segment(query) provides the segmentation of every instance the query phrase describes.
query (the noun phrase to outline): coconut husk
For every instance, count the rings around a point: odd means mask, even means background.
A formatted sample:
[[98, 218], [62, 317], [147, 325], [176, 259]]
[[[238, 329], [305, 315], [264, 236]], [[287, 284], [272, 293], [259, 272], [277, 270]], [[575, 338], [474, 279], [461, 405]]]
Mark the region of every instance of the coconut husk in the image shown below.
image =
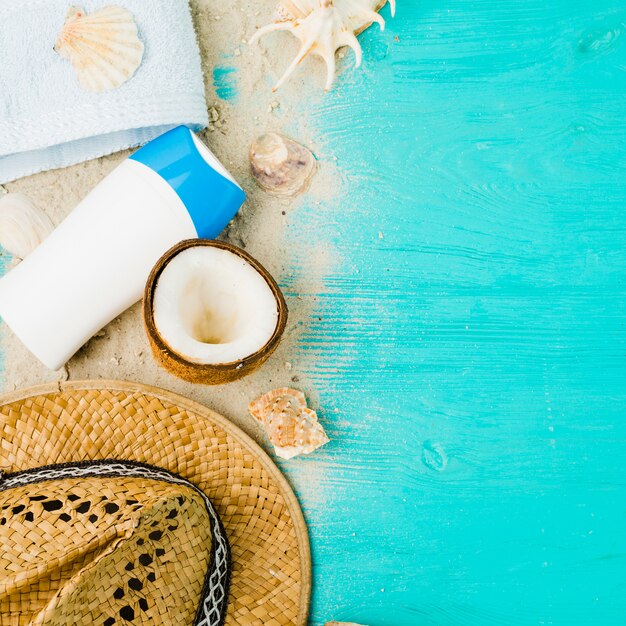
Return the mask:
[[[174, 246], [159, 259], [149, 276], [144, 293], [143, 310], [144, 323], [152, 351], [158, 363], [167, 370], [181, 379], [194, 383], [212, 385], [228, 383], [244, 377], [254, 371], [263, 364], [276, 349], [284, 332], [288, 317], [288, 310], [283, 294], [273, 277], [257, 260], [241, 249], [228, 243], [212, 240], [194, 239], [184, 241]], [[190, 248], [199, 246], [219, 248], [230, 252], [242, 258], [256, 270], [264, 278], [274, 295], [278, 309], [278, 322], [272, 337], [260, 350], [239, 361], [221, 364], [204, 364], [194, 363], [172, 350], [159, 333], [154, 321], [153, 308], [153, 299], [160, 275], [171, 260], [180, 253]]]

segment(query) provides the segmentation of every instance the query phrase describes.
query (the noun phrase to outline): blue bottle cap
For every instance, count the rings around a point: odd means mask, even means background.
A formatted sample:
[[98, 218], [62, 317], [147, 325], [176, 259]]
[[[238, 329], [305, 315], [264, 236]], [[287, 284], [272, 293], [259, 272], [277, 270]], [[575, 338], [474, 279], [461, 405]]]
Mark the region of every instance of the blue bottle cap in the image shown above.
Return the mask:
[[219, 235], [238, 211], [247, 197], [232, 177], [205, 145], [186, 126], [179, 126], [153, 140], [133, 154], [130, 158], [147, 166], [165, 180], [175, 191], [187, 209], [200, 238], [213, 239]]

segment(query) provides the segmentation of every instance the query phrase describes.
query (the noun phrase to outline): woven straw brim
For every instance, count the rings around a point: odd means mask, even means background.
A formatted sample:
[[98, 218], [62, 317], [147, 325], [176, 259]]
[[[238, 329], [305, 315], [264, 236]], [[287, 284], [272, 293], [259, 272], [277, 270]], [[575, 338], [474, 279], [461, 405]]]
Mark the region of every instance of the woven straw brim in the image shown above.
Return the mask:
[[300, 507], [285, 478], [258, 445], [226, 419], [203, 406], [166, 391], [134, 383], [95, 381], [49, 385], [16, 392], [0, 397], [0, 470], [12, 472], [53, 464], [106, 459], [130, 460], [161, 467], [192, 482], [207, 494], [222, 520], [232, 550], [232, 578], [225, 626], [304, 626], [307, 620], [311, 580], [308, 536]]

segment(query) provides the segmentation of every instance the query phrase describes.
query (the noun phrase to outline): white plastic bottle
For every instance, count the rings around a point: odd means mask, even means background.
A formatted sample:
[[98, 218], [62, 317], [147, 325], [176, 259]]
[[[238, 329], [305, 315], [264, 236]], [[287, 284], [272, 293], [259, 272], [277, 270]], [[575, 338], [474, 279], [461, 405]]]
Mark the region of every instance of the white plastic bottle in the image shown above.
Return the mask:
[[59, 369], [95, 334], [117, 316], [140, 299], [150, 271], [161, 255], [176, 243], [189, 238], [215, 238], [238, 211], [246, 198], [243, 190], [203, 143], [187, 127], [178, 127], [147, 144], [120, 165], [92, 191], [36, 250], [0, 280], [0, 316], [33, 354], [52, 370]]

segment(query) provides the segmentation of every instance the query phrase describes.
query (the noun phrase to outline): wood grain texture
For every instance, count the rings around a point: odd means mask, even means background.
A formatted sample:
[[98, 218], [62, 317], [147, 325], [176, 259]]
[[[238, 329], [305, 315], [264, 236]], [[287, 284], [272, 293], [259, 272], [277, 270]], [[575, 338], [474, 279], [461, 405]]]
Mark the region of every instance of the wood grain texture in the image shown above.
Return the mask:
[[[335, 155], [345, 188], [334, 201], [298, 214], [302, 233], [332, 245], [336, 259], [322, 289], [304, 296], [318, 300], [319, 317], [308, 328], [300, 347], [317, 357], [312, 373], [328, 411], [322, 416], [333, 442], [300, 465], [284, 464], [305, 503], [313, 541], [315, 586], [312, 624], [319, 626], [332, 617], [376, 626], [577, 625], [626, 623], [626, 546], [624, 504], [626, 493], [626, 216], [626, 10], [615, 0], [575, 2], [429, 0], [402, 2], [384, 34], [372, 28], [363, 35], [365, 69], [354, 71], [348, 54], [336, 89], [316, 103], [315, 123], [323, 140], [322, 153]], [[302, 257], [293, 271], [306, 276], [307, 258]], [[313, 474], [320, 478], [314, 490], [306, 483]]]
[[[364, 68], [354, 71], [351, 53], [343, 58], [337, 87], [325, 96], [317, 92], [323, 67], [309, 60], [280, 95], [282, 111], [301, 111], [306, 136], [314, 135], [323, 172], [335, 168], [341, 183], [323, 199], [311, 197], [290, 214], [284, 249], [290, 263], [280, 281], [287, 296], [311, 302], [299, 346], [319, 393], [320, 417], [332, 441], [312, 456], [280, 464], [296, 488], [309, 524], [314, 562], [313, 626], [335, 619], [377, 626], [614, 626], [626, 623], [626, 282], [626, 8], [617, 0], [399, 0], [397, 16], [381, 34], [375, 26], [363, 34]], [[242, 106], [236, 73], [226, 61], [212, 72], [216, 93], [234, 108]], [[328, 255], [328, 270], [322, 284], [312, 281], [311, 249]], [[285, 34], [286, 56], [267, 65], [282, 68], [295, 47]], [[274, 99], [267, 76], [267, 93], [257, 93], [262, 108]], [[258, 7], [259, 25], [267, 21], [272, 1]], [[301, 138], [302, 127], [295, 125], [279, 129]]]

